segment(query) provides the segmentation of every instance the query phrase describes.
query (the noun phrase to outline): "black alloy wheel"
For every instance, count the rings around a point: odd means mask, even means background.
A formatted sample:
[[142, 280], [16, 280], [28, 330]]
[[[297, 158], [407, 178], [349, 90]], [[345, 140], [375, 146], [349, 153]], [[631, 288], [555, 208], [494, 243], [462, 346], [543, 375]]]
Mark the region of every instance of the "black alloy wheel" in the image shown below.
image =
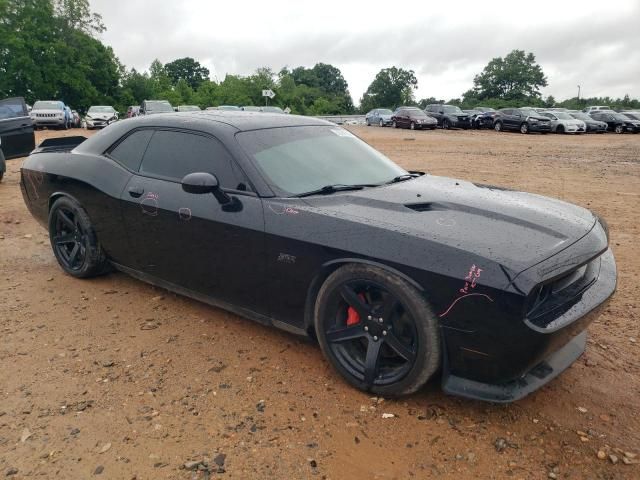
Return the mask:
[[497, 132], [501, 132], [503, 126], [501, 121], [496, 121], [494, 125], [494, 130]]
[[615, 128], [615, 133], [618, 134], [622, 134], [624, 131], [624, 127], [621, 125], [616, 125]]
[[356, 264], [344, 267], [333, 273], [327, 280], [319, 293], [316, 308], [316, 331], [322, 350], [333, 365], [351, 384], [363, 390], [385, 395], [399, 395], [414, 392], [424, 385], [437, 369], [440, 363], [440, 348], [437, 322], [424, 298], [415, 288], [399, 277], [374, 267]]
[[520, 128], [520, 132], [523, 134], [528, 134], [529, 132], [529, 127], [528, 123], [525, 122], [521, 124]]
[[448, 129], [450, 128], [449, 121], [445, 118], [444, 120], [443, 118], [442, 128], [444, 129]]
[[52, 206], [49, 216], [49, 235], [52, 248], [58, 262], [65, 272], [75, 277], [82, 278], [98, 275], [108, 271], [109, 264], [105, 254], [98, 242], [87, 213], [73, 200], [67, 197], [61, 197]]

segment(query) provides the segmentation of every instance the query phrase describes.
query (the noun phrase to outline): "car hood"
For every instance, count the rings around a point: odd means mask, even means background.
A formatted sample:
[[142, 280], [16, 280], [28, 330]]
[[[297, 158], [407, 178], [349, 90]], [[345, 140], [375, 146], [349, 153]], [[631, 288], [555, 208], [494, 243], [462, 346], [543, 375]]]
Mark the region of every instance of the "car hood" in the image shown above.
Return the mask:
[[443, 177], [425, 175], [419, 178], [379, 188], [374, 188], [323, 197], [311, 197], [306, 199], [309, 206], [335, 218], [340, 218], [395, 232], [436, 242], [499, 263], [512, 271], [519, 272], [561, 251], [587, 234], [594, 226], [596, 219], [591, 212], [578, 206], [543, 196]]
[[107, 120], [113, 118], [115, 115], [115, 113], [99, 112], [95, 113], [87, 113], [86, 117], [92, 119], [96, 119]]

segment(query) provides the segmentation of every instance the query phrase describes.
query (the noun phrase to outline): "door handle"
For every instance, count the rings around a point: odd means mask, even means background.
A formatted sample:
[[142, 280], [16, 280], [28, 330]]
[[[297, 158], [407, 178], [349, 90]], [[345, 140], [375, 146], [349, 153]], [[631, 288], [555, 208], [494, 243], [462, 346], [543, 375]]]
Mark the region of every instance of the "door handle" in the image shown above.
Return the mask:
[[137, 198], [141, 196], [144, 192], [144, 190], [142, 187], [138, 186], [133, 186], [128, 189], [130, 196]]

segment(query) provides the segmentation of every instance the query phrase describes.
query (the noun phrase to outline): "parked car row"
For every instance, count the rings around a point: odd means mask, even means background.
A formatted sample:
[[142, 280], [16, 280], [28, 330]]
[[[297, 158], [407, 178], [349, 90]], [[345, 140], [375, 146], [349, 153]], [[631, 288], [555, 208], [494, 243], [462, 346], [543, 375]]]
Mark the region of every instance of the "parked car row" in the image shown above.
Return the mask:
[[418, 107], [408, 106], [398, 107], [393, 113], [390, 109], [378, 108], [369, 111], [365, 116], [366, 126], [376, 125], [382, 127], [390, 125], [396, 128], [425, 129], [434, 129], [438, 127], [445, 129], [455, 128], [474, 129], [491, 128], [498, 132], [505, 131], [518, 131], [523, 134], [534, 133], [546, 134], [551, 132], [561, 134], [604, 133], [608, 131], [619, 133], [629, 132], [640, 133], [640, 111], [628, 111], [616, 112], [605, 106], [593, 106], [581, 111], [558, 108], [541, 108], [527, 107], [494, 109], [480, 106], [469, 110], [463, 110], [454, 105], [432, 104], [422, 110]]

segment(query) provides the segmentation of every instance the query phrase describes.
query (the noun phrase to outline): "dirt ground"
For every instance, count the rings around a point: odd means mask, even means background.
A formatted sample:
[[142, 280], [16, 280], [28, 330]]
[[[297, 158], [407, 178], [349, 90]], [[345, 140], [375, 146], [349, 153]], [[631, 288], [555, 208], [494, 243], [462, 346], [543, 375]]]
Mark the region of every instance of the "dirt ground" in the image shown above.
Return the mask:
[[[315, 344], [150, 286], [119, 273], [84, 281], [65, 276], [54, 260], [46, 233], [29, 215], [18, 188], [20, 159], [10, 161], [0, 192], [0, 478], [194, 479], [198, 478], [445, 479], [640, 479], [640, 423], [639, 312], [640, 256], [635, 249], [640, 232], [640, 135], [543, 136], [471, 131], [415, 132], [352, 126], [352, 130], [406, 168], [531, 191], [564, 199], [594, 210], [608, 219], [619, 272], [619, 289], [601, 317], [591, 327], [586, 354], [552, 383], [515, 404], [501, 406], [444, 396], [436, 379], [421, 393], [399, 400], [377, 399], [348, 387], [331, 369]], [[59, 135], [63, 132], [38, 132], [38, 139]]]

